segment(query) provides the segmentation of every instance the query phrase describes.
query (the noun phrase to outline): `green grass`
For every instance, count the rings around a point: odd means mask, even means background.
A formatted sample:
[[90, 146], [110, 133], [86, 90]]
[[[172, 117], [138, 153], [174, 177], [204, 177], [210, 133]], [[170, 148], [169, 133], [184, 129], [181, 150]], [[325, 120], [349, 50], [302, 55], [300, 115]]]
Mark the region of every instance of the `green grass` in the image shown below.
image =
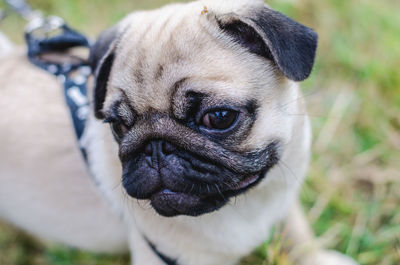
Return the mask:
[[[342, 0], [274, 0], [268, 2], [274, 8], [316, 29], [320, 36], [320, 40], [317, 61], [313, 74], [303, 85], [313, 126], [314, 141], [313, 158], [301, 198], [314, 230], [323, 240], [326, 247], [334, 248], [353, 257], [363, 265], [400, 265], [400, 14], [400, 2], [396, 0], [360, 0], [356, 1]], [[61, 246], [45, 247], [3, 224], [0, 228], [0, 265], [52, 265], [129, 264], [129, 258], [100, 256], [69, 249]], [[51, 1], [45, 0], [31, 0], [34, 6], [63, 17], [74, 27], [94, 37], [103, 29], [119, 20], [129, 10], [157, 7], [168, 1], [138, 1], [64, 0]], [[281, 265], [290, 264], [283, 247], [284, 243], [277, 232], [244, 261], [245, 265], [277, 264]], [[21, 42], [23, 21], [11, 14], [0, 26], [14, 41]]]

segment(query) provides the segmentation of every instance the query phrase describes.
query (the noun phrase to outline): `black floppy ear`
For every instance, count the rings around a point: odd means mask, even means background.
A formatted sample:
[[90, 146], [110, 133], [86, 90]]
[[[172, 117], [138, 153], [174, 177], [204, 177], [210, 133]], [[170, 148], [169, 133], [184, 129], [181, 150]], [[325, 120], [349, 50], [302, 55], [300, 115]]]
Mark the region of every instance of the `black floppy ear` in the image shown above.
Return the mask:
[[246, 13], [242, 15], [231, 13], [216, 17], [221, 29], [231, 36], [237, 42], [251, 52], [264, 57], [273, 61], [281, 72], [288, 78], [295, 81], [301, 81], [305, 79], [310, 75], [314, 62], [317, 47], [318, 35], [312, 29], [300, 24], [280, 13], [271, 9], [264, 5], [257, 7], [253, 7], [245, 11]]
[[94, 97], [94, 113], [96, 117], [100, 119], [104, 119], [104, 114], [102, 113], [103, 105], [105, 100], [108, 81], [115, 55], [114, 53], [117, 39], [118, 31], [116, 27], [114, 27], [102, 32], [95, 44], [91, 48], [89, 62], [95, 77]]

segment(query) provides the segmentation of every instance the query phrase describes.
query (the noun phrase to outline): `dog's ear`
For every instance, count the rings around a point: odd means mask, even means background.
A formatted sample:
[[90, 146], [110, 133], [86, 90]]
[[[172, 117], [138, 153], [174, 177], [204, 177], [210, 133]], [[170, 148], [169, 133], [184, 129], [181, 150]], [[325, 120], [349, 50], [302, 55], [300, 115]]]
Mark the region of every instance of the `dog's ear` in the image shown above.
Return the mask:
[[119, 33], [117, 26], [116, 26], [101, 33], [98, 39], [95, 44], [91, 47], [91, 51], [89, 59], [89, 62], [95, 77], [94, 98], [94, 113], [97, 118], [102, 119], [104, 118], [104, 114], [102, 112], [104, 101], [105, 101], [107, 85], [108, 81], [115, 55], [115, 49]]
[[295, 81], [301, 81], [305, 79], [310, 75], [314, 62], [317, 47], [318, 35], [312, 29], [300, 24], [284, 15], [267, 7], [263, 4], [258, 6], [246, 7], [242, 14], [230, 13], [216, 16], [219, 27], [226, 33], [232, 37], [234, 41], [245, 47], [251, 52], [264, 57], [273, 61], [281, 72], [288, 78]]

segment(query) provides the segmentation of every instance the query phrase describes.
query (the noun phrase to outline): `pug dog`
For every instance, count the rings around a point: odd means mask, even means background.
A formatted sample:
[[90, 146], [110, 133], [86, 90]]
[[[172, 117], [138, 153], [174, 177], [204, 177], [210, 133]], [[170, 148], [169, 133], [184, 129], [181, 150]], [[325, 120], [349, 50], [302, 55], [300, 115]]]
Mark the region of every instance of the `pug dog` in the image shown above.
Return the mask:
[[356, 264], [352, 260], [338, 253], [322, 250], [314, 239], [297, 203], [298, 192], [304, 178], [309, 161], [311, 133], [308, 117], [304, 114], [306, 110], [298, 83], [308, 77], [312, 70], [317, 47], [317, 34], [311, 29], [294, 21], [257, 0], [207, 0], [181, 4], [172, 4], [153, 11], [134, 12], [112, 28], [101, 34], [91, 51], [90, 60], [94, 72], [93, 85], [89, 82], [93, 107], [80, 145], [85, 147], [90, 175], [74, 143], [73, 130], [56, 79], [29, 64], [20, 52], [0, 60], [0, 77], [2, 81], [0, 107], [2, 113], [0, 138], [2, 149], [0, 156], [0, 217], [39, 237], [94, 251], [118, 252], [130, 249], [133, 265], [226, 265], [235, 264], [266, 240], [273, 226], [286, 219], [288, 240], [293, 248], [301, 249], [293, 258], [296, 264]]

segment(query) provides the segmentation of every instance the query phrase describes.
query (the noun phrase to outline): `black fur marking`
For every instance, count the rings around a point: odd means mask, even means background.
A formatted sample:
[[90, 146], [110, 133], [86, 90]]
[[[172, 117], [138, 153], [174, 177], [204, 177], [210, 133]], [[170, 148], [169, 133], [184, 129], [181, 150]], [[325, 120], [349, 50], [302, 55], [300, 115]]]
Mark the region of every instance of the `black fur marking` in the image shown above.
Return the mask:
[[102, 111], [106, 95], [107, 85], [112, 66], [114, 59], [114, 53], [110, 53], [103, 61], [98, 72], [94, 91], [94, 106], [95, 116], [100, 119], [104, 119], [104, 114]]
[[[249, 114], [254, 115], [252, 114], [257, 115], [257, 110], [259, 109], [259, 105], [258, 105], [256, 100], [252, 99], [253, 100], [249, 100], [246, 105], [246, 108]], [[254, 119], [256, 119], [256, 116], [254, 116]]]
[[312, 29], [298, 23], [278, 12], [267, 8], [255, 12], [255, 18], [251, 18], [260, 28], [266, 35], [270, 43], [270, 48], [275, 61], [282, 72], [289, 78], [296, 81], [301, 81], [307, 78], [311, 72], [314, 62], [317, 46], [318, 35]]
[[164, 71], [164, 66], [161, 64], [159, 64], [155, 75], [155, 79], [157, 80], [161, 79], [162, 76]]
[[113, 43], [117, 38], [118, 33], [117, 26], [115, 26], [109, 29], [108, 29], [101, 34], [95, 44], [91, 48], [91, 50], [89, 58], [89, 62], [92, 69], [92, 72], [96, 74], [95, 78], [94, 101], [94, 112], [96, 117], [100, 119], [104, 119], [104, 115], [102, 112], [103, 104], [106, 96], [106, 92], [109, 76], [115, 56], [114, 51], [109, 51], [112, 47]]
[[274, 60], [270, 51], [260, 36], [249, 26], [240, 21], [235, 21], [231, 23], [224, 25], [220, 24], [220, 27], [228, 34], [234, 37], [236, 42], [249, 50], [249, 52], [262, 56], [272, 61]]
[[195, 129], [196, 123], [196, 116], [200, 109], [202, 101], [206, 95], [202, 93], [192, 91], [188, 91], [186, 94], [186, 99], [188, 102], [185, 116], [186, 118], [185, 122], [188, 127], [194, 129]]
[[92, 67], [92, 71], [95, 72], [99, 65], [103, 57], [107, 52], [109, 48], [111, 43], [116, 39], [117, 31], [117, 30], [116, 26], [102, 32], [95, 43], [91, 48], [89, 59], [90, 66]]
[[241, 45], [253, 53], [274, 61], [277, 66], [287, 78], [296, 81], [301, 81], [305, 79], [310, 75], [314, 62], [317, 47], [318, 35], [312, 29], [300, 24], [284, 15], [266, 7], [250, 10], [247, 16], [238, 16], [233, 14], [231, 19], [226, 19], [225, 15], [219, 22], [219, 27], [236, 40]]

